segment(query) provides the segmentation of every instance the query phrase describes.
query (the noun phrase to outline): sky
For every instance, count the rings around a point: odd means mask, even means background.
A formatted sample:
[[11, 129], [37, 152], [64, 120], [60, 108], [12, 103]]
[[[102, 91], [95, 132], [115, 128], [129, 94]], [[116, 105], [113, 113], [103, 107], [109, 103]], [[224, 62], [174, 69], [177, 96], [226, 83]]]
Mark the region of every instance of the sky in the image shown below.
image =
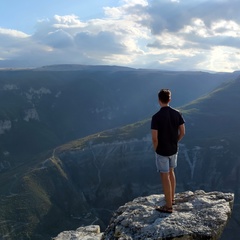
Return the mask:
[[0, 68], [27, 68], [58, 64], [110, 65], [127, 66], [127, 67], [182, 71], [193, 70], [224, 72], [229, 72], [240, 70], [240, 0], [234, 0], [108, 0], [5, 0], [1, 0], [0, 5]]

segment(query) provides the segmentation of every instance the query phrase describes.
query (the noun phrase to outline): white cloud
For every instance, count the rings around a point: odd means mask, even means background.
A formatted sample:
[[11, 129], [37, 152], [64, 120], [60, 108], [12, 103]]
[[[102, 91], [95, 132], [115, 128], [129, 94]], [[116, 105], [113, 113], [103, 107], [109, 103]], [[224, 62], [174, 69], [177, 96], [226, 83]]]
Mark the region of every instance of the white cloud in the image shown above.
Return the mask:
[[47, 34], [43, 40], [43, 42], [47, 45], [51, 46], [51, 47], [60, 49], [60, 48], [64, 49], [65, 48], [73, 45], [73, 38], [70, 34], [65, 31], [61, 29], [59, 29], [53, 32], [50, 32]]
[[55, 20], [55, 23], [52, 25], [56, 28], [80, 28], [86, 26], [86, 23], [81, 22], [77, 16], [75, 15], [69, 15], [63, 16], [55, 15], [53, 19]]
[[214, 22], [213, 21], [212, 26], [213, 34], [216, 36], [220, 36], [224, 35], [225, 36], [236, 37], [240, 37], [240, 25], [236, 22], [232, 20], [231, 21], [221, 20], [220, 21]]
[[29, 36], [29, 35], [26, 34], [22, 32], [16, 30], [10, 29], [8, 29], [0, 28], [0, 34], [1, 38], [4, 36], [16, 38], [25, 38]]
[[240, 2], [236, 0], [214, 0], [210, 1], [200, 0], [193, 1], [187, 0], [123, 0], [119, 7], [104, 7], [105, 17], [82, 21], [79, 16], [74, 14], [62, 16], [57, 15], [38, 21], [36, 25], [35, 33], [31, 36], [20, 31], [0, 28], [0, 67], [9, 65], [16, 66], [38, 66], [62, 63], [97, 64], [107, 64], [124, 65], [143, 68], [148, 67], [178, 70], [200, 69], [220, 71], [231, 71], [239, 69], [240, 27], [240, 16], [238, 10], [240, 6]]

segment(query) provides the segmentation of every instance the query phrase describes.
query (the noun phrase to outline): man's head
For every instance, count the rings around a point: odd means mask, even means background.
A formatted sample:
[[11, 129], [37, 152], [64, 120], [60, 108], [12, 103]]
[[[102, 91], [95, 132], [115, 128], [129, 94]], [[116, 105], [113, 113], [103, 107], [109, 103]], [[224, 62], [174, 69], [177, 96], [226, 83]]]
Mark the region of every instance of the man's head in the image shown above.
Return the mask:
[[161, 103], [164, 104], [168, 104], [170, 102], [171, 98], [171, 91], [168, 89], [161, 89], [158, 94], [158, 98]]

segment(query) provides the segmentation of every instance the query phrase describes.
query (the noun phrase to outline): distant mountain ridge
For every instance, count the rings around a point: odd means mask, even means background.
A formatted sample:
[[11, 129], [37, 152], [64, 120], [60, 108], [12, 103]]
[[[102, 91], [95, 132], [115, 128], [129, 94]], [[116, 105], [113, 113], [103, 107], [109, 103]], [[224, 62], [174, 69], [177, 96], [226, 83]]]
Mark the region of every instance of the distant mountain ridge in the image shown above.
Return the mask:
[[68, 141], [114, 127], [119, 127], [145, 118], [151, 115], [158, 107], [156, 96], [159, 89], [165, 87], [171, 88], [174, 95], [171, 104], [180, 106], [210, 91], [224, 82], [233, 79], [236, 74], [212, 74], [200, 72], [177, 72], [145, 70], [140, 70], [115, 66], [93, 66], [71, 65], [46, 66], [41, 69], [15, 70], [0, 70], [0, 147], [1, 151], [0, 156], [14, 166], [16, 163], [15, 158], [19, 162], [27, 160], [30, 154], [37, 154]]
[[[224, 90], [238, 92], [238, 86], [232, 87], [236, 73], [220, 73], [212, 74], [200, 72], [177, 72], [128, 69], [119, 71], [117, 67], [106, 67], [106, 72], [97, 68], [88, 67], [84, 70], [65, 71], [36, 69], [26, 70], [0, 71], [0, 177], [2, 185], [0, 189], [1, 198], [0, 215], [1, 226], [0, 231], [6, 238], [23, 239], [30, 235], [32, 239], [48, 239], [65, 229], [75, 228], [82, 224], [88, 225], [95, 221], [102, 226], [106, 225], [112, 210], [132, 197], [159, 191], [159, 178], [154, 174], [155, 168], [151, 161], [153, 155], [149, 130], [149, 118], [159, 107], [157, 103], [157, 93], [160, 88], [171, 88], [174, 97], [172, 103], [174, 107], [183, 105], [207, 93], [220, 85], [224, 96]], [[220, 110], [214, 104], [219, 102], [218, 97], [214, 101], [217, 91], [204, 97], [209, 100], [206, 105], [203, 99], [182, 108], [188, 124], [188, 137], [184, 141], [180, 158], [185, 158], [185, 154], [189, 154], [189, 161], [183, 162], [184, 167], [179, 167], [178, 174], [185, 177], [180, 178], [179, 189], [195, 188], [201, 184], [205, 188], [221, 187], [221, 182], [227, 188], [231, 179], [236, 177], [238, 172], [228, 167], [229, 178], [222, 177], [222, 166], [214, 170], [214, 176], [206, 174], [204, 182], [198, 175], [192, 158], [199, 153], [202, 157], [200, 169], [205, 163], [205, 156], [211, 156], [214, 166], [216, 153], [225, 157], [229, 155], [235, 158], [234, 138], [229, 141], [226, 135], [221, 139], [221, 125], [217, 128], [212, 127], [214, 119]], [[212, 115], [211, 122], [203, 124], [200, 118]], [[231, 131], [225, 131], [231, 136], [236, 123], [234, 120]], [[234, 93], [234, 101], [237, 102], [238, 95]], [[210, 136], [206, 134], [206, 129], [210, 130]], [[229, 145], [233, 148], [224, 152]], [[69, 141], [74, 141], [61, 146]], [[231, 93], [228, 100], [231, 101]]]
[[41, 70], [46, 71], [80, 71], [84, 70], [93, 71], [135, 71], [133, 70], [138, 71], [138, 69], [133, 69], [135, 68], [117, 66], [101, 65], [89, 65], [71, 64], [62, 64], [58, 65], [49, 65], [34, 69], [37, 71]]

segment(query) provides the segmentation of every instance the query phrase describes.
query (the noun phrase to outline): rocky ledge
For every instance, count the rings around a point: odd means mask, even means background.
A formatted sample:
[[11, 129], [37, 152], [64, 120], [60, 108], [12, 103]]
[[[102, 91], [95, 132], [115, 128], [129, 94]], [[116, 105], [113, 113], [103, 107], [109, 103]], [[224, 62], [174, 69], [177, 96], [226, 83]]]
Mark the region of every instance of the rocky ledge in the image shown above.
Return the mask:
[[[100, 240], [118, 240], [147, 239], [151, 240], [155, 239], [159, 240], [164, 239], [189, 239], [187, 240], [199, 239], [214, 240], [219, 239], [231, 215], [233, 206], [234, 194], [230, 193], [214, 192], [207, 193], [201, 190], [193, 192], [189, 191], [176, 194], [176, 203], [171, 214], [165, 213], [161, 213], [155, 210], [155, 206], [163, 205], [165, 204], [164, 195], [152, 195], [145, 197], [139, 197], [119, 208], [114, 214], [107, 228], [104, 233], [96, 232], [88, 235], [84, 228], [81, 228], [81, 234], [85, 237], [78, 238], [76, 234], [74, 238], [68, 237], [62, 238], [59, 233], [55, 240], [89, 239]], [[92, 228], [97, 227], [99, 226], [92, 226]], [[91, 229], [90, 225], [88, 228]]]
[[65, 231], [61, 233], [55, 238], [52, 239], [54, 240], [100, 240], [102, 236], [103, 233], [100, 233], [100, 227], [97, 225], [90, 225], [92, 226], [80, 227], [75, 231]]

